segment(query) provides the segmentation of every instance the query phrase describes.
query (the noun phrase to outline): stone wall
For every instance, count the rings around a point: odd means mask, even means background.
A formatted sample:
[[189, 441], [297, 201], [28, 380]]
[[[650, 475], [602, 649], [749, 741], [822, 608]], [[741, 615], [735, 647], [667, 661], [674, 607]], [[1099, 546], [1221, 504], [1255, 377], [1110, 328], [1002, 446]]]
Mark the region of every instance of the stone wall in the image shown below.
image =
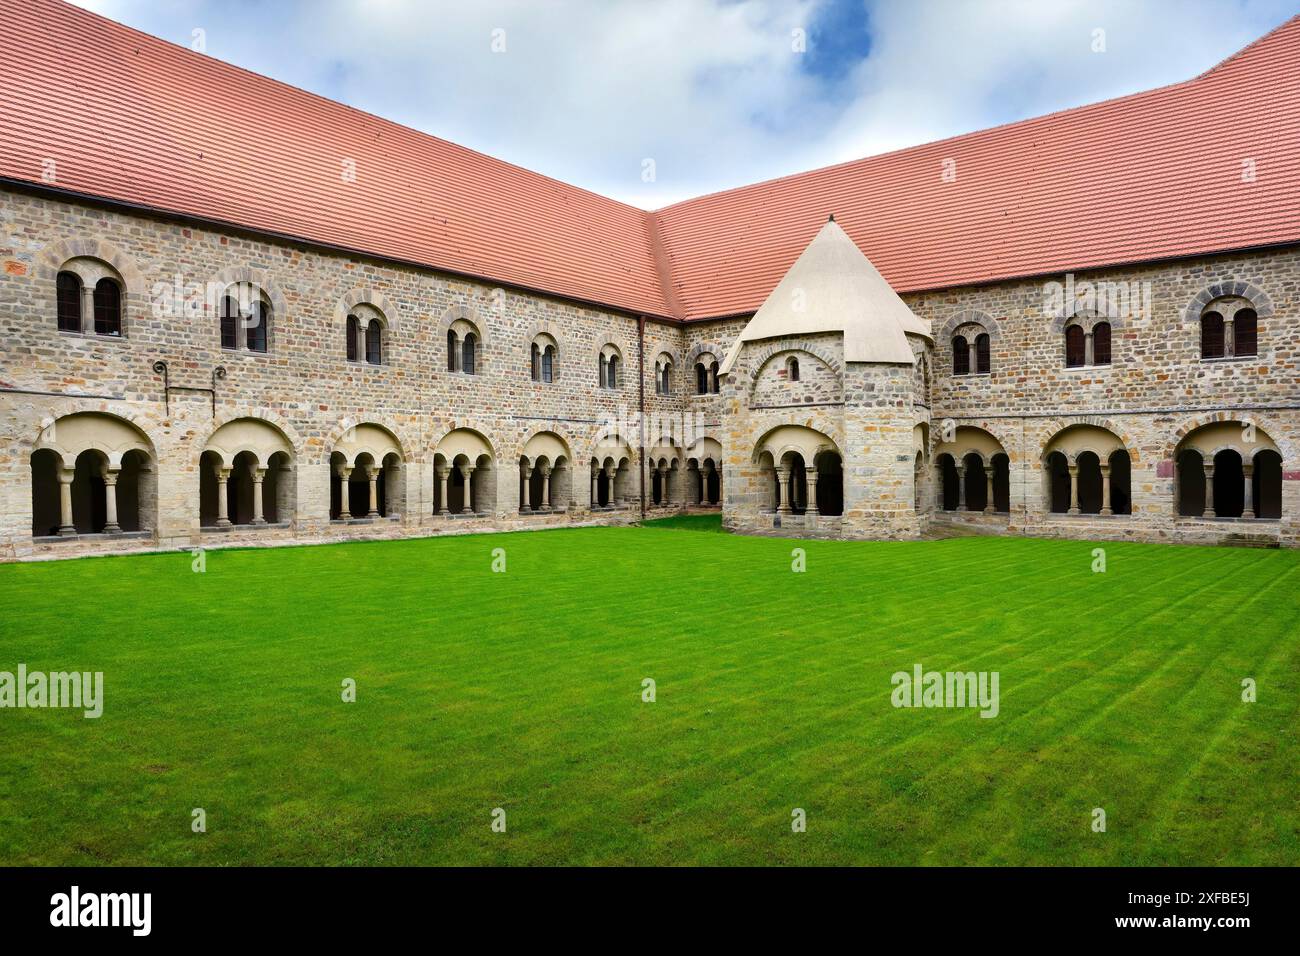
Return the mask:
[[[727, 526], [771, 533], [770, 482], [754, 462], [757, 441], [774, 428], [796, 423], [829, 435], [844, 454], [845, 514], [783, 525], [782, 532], [902, 538], [924, 532], [931, 521], [1033, 535], [1187, 541], [1300, 542], [1300, 251], [1293, 249], [1204, 257], [1077, 275], [1073, 282], [1136, 282], [1143, 308], [1115, 318], [1110, 366], [1064, 368], [1064, 317], [1045, 307], [1050, 277], [903, 296], [915, 313], [933, 323], [933, 349], [914, 341], [932, 371], [924, 383], [909, 368], [844, 364], [838, 335], [750, 345], [718, 394], [696, 395], [694, 364], [707, 354], [722, 362], [747, 318], [681, 325], [645, 322], [645, 427], [636, 418], [641, 386], [635, 316], [460, 277], [17, 191], [0, 192], [0, 559], [216, 544], [335, 540], [626, 521], [637, 515], [644, 463], [618, 479], [631, 510], [591, 510], [591, 461], [612, 421], [633, 453], [642, 442], [667, 472], [665, 511], [693, 503], [699, 448], [720, 442]], [[82, 411], [128, 420], [147, 438], [155, 453], [156, 521], [151, 534], [33, 540], [31, 454], [49, 423]], [[1174, 516], [1174, 451], [1200, 424], [1250, 419], [1276, 444], [1283, 460], [1283, 518], [1278, 521]], [[200, 457], [216, 428], [242, 417], [268, 421], [294, 450], [290, 474], [296, 513], [280, 527], [204, 531], [199, 522]], [[1132, 515], [1050, 515], [1041, 456], [1055, 434], [1084, 422], [1117, 434], [1132, 461]], [[343, 524], [330, 521], [330, 456], [353, 426], [370, 422], [392, 435], [402, 454], [400, 517]], [[946, 424], [985, 430], [1010, 458], [1010, 514], [989, 516], [940, 514], [932, 464]], [[55, 327], [55, 276], [62, 263], [82, 256], [107, 263], [127, 292], [122, 337], [61, 332]], [[491, 448], [491, 513], [465, 517], [435, 514], [438, 442], [456, 428], [481, 434]], [[255, 283], [273, 309], [267, 353], [221, 349], [216, 301], [207, 291], [235, 280]], [[1202, 360], [1198, 316], [1208, 301], [1229, 295], [1248, 300], [1259, 314], [1258, 356]], [[519, 514], [520, 461], [529, 440], [540, 433], [554, 434], [565, 449], [564, 499], [557, 514]], [[384, 360], [379, 366], [346, 360], [345, 323], [350, 309], [382, 317]], [[976, 325], [991, 334], [991, 370], [986, 375], [952, 375], [951, 337]], [[467, 322], [481, 335], [476, 374], [448, 370], [446, 332]], [[558, 345], [555, 382], [543, 385], [530, 377], [530, 344], [541, 333]], [[613, 390], [597, 382], [598, 354], [611, 346], [622, 356], [623, 376]], [[674, 366], [670, 394], [658, 394], [653, 369], [662, 355]], [[919, 490], [913, 475], [918, 424], [924, 462]], [[785, 378], [785, 358], [800, 355], [800, 383]], [[175, 299], [170, 315], [156, 305]]]

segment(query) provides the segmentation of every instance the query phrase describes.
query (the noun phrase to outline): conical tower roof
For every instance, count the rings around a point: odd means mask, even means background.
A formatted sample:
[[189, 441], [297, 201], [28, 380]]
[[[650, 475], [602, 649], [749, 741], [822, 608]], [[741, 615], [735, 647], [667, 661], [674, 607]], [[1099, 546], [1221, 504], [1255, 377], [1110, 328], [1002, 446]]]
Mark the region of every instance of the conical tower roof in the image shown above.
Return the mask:
[[912, 365], [914, 359], [905, 332], [930, 337], [929, 323], [916, 317], [873, 265], [832, 217], [820, 230], [752, 318], [727, 355], [721, 371], [729, 371], [744, 342], [816, 333], [843, 332], [845, 361]]

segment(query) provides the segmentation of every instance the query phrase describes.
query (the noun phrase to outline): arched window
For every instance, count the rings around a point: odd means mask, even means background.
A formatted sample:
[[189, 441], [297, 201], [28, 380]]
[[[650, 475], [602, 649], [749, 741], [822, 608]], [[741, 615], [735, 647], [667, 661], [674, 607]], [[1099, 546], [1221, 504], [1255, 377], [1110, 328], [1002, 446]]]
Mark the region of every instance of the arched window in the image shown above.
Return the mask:
[[798, 359], [794, 357], [790, 357], [787, 361], [787, 378], [789, 381], [796, 382], [800, 380], [800, 369]]
[[715, 359], [711, 364], [709, 370], [710, 391], [715, 394], [719, 392], [719, 383], [718, 378], [719, 368], [719, 364]]
[[447, 333], [447, 367], [448, 371], [456, 371], [457, 367], [458, 351], [459, 351], [457, 337], [455, 331], [449, 329]]
[[990, 370], [990, 336], [986, 333], [981, 333], [975, 337], [975, 372], [982, 374], [988, 374]]
[[268, 328], [270, 313], [270, 307], [261, 301], [254, 303], [246, 332], [247, 350], [265, 353], [268, 348]]
[[371, 319], [367, 326], [365, 341], [367, 363], [374, 365], [382, 364], [382, 326], [378, 319]]
[[554, 372], [557, 350], [555, 346], [548, 344], [542, 352], [541, 359], [541, 379], [543, 383], [552, 383], [554, 380]]
[[1201, 358], [1219, 358], [1224, 357], [1225, 351], [1224, 324], [1223, 317], [1217, 312], [1208, 312], [1201, 316]]
[[80, 332], [82, 325], [81, 317], [82, 283], [80, 279], [75, 273], [63, 271], [58, 273], [56, 280], [56, 296], [57, 328], [61, 331]]
[[1241, 309], [1235, 313], [1233, 326], [1234, 356], [1253, 356], [1257, 354], [1257, 313], [1251, 309]]
[[358, 361], [358, 342], [360, 333], [359, 319], [354, 315], [348, 315], [346, 322], [346, 355], [347, 361], [353, 362]]
[[1076, 324], [1068, 327], [1065, 334], [1066, 367], [1072, 368], [1085, 366], [1086, 360], [1085, 332], [1082, 326]]
[[228, 295], [223, 298], [220, 313], [220, 326], [221, 348], [233, 350], [238, 347], [238, 328], [240, 316], [237, 303], [234, 297]]
[[953, 358], [953, 375], [965, 375], [970, 373], [970, 360], [968, 343], [965, 337], [961, 335], [954, 337], [952, 344]]
[[533, 342], [530, 351], [530, 374], [533, 381], [541, 381], [541, 351], [537, 342]]
[[96, 334], [115, 336], [121, 336], [121, 289], [113, 279], [103, 278], [96, 283], [93, 296], [94, 306], [94, 324]]
[[1111, 325], [1106, 322], [1100, 322], [1093, 326], [1093, 365], [1111, 365]]
[[656, 393], [662, 395], [667, 395], [671, 393], [671, 381], [670, 377], [671, 369], [671, 362], [667, 356], [663, 355], [656, 363], [655, 378], [655, 385]]
[[697, 394], [707, 394], [709, 390], [708, 375], [708, 370], [703, 363], [697, 363], [695, 367], [696, 371]]
[[616, 354], [608, 357], [607, 368], [607, 380], [606, 387], [610, 389], [614, 389], [618, 388], [619, 376], [618, 372], [619, 358]]
[[475, 370], [477, 335], [473, 332], [469, 332], [465, 334], [461, 347], [462, 354], [461, 365], [461, 370], [466, 374], [476, 374]]

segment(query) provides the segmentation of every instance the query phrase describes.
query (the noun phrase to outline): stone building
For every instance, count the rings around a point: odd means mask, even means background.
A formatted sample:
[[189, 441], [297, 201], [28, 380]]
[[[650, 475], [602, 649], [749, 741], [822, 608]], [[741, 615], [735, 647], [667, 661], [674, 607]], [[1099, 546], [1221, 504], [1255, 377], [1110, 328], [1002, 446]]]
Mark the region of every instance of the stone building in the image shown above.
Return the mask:
[[279, 544], [622, 522], [685, 508], [720, 508], [727, 528], [752, 533], [907, 539], [961, 525], [988, 533], [1205, 543], [1300, 544], [1300, 20], [1293, 20], [1205, 74], [1168, 88], [643, 212], [239, 70], [53, 0], [0, 4], [0, 63], [7, 99], [0, 132], [0, 552], [6, 560], [232, 544]]

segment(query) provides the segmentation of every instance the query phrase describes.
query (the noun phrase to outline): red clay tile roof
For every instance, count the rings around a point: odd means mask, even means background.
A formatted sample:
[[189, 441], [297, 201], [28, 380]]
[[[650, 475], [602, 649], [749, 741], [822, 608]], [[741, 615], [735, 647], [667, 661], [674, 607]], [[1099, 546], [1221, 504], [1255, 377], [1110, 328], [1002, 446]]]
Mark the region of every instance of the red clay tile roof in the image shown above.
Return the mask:
[[[1199, 77], [1173, 86], [687, 201], [651, 214], [214, 60], [54, 0], [0, 0], [0, 178], [41, 184], [44, 159], [55, 159], [61, 189], [413, 263], [648, 315], [697, 319], [754, 312], [831, 213], [898, 291], [914, 291], [1248, 247], [1300, 242], [1300, 16]], [[344, 159], [356, 160], [357, 182], [342, 182]], [[946, 159], [956, 163], [956, 182], [942, 181]], [[1241, 179], [1245, 160], [1254, 162], [1255, 182]]]

